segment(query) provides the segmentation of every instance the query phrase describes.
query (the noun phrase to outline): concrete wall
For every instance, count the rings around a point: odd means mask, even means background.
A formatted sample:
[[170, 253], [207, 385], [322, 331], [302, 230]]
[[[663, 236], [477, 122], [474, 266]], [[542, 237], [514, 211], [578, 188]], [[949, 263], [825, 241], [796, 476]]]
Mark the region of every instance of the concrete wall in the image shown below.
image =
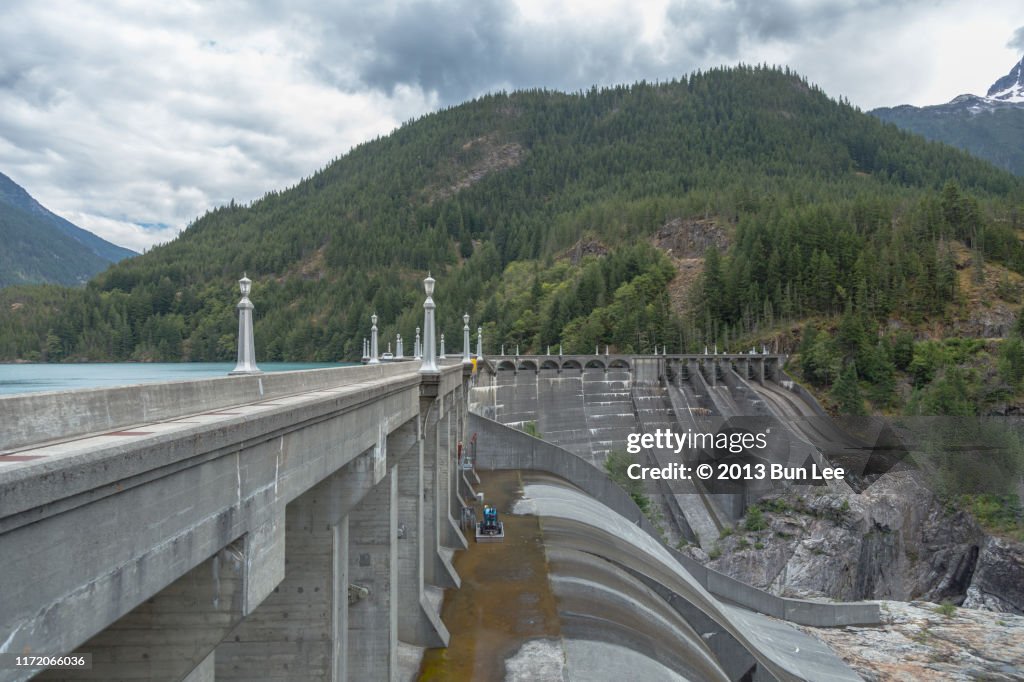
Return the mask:
[[476, 467], [480, 470], [533, 470], [549, 472], [564, 478], [594, 498], [599, 500], [655, 537], [659, 537], [659, 533], [625, 491], [611, 480], [607, 475], [584, 459], [576, 456], [562, 448], [509, 427], [477, 415], [469, 414], [469, 430], [478, 434], [478, 456]]
[[779, 379], [777, 383], [788, 382], [788, 389], [797, 395], [819, 416], [825, 418], [831, 418], [814, 397], [800, 384], [794, 380], [780, 368], [778, 372]]
[[175, 417], [337, 386], [413, 374], [418, 368], [415, 363], [386, 364], [274, 373], [252, 376], [218, 377], [198, 380], [178, 381], [107, 388], [35, 393], [12, 396], [0, 396], [0, 450], [9, 450], [33, 443], [66, 438], [168, 419]]
[[510, 371], [504, 370], [482, 375], [479, 387], [472, 389], [471, 401], [474, 410], [503, 424], [518, 425], [533, 421], [544, 438], [597, 465], [602, 465], [610, 451], [624, 448], [626, 436], [637, 429], [630, 396], [631, 376], [629, 369], [613, 368], [591, 368], [581, 369], [566, 368], [561, 370], [550, 369]]

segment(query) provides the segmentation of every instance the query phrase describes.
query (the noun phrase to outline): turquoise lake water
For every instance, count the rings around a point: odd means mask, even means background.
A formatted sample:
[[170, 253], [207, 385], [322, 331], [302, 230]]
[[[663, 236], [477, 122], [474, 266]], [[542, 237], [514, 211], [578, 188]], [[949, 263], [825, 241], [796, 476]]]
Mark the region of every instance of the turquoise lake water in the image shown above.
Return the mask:
[[[60, 391], [87, 388], [103, 387], [224, 376], [234, 368], [235, 362], [217, 363], [92, 363], [70, 364], [0, 364], [0, 394], [12, 394], [41, 391]], [[352, 365], [357, 363], [269, 363], [259, 363], [259, 368], [265, 372], [270, 372], [311, 369]]]

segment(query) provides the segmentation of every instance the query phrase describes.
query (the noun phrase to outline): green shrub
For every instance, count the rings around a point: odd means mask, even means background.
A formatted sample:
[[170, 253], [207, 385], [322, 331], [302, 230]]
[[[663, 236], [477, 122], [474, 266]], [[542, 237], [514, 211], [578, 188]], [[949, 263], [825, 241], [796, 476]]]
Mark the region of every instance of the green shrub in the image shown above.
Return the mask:
[[745, 530], [752, 532], [763, 530], [769, 527], [765, 518], [759, 505], [752, 505], [747, 511], [745, 526]]
[[612, 480], [626, 491], [644, 514], [651, 518], [653, 512], [650, 499], [645, 493], [641, 482], [630, 478], [627, 472], [630, 465], [636, 463], [633, 457], [623, 451], [611, 451], [605, 463], [605, 468]]

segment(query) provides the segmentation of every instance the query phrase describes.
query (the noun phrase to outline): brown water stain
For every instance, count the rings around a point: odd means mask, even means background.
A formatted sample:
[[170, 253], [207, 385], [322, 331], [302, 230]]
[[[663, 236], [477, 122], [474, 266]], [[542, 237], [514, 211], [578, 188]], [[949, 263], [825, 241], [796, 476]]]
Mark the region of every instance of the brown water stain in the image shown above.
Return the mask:
[[480, 473], [481, 484], [477, 489], [485, 493], [485, 500], [497, 508], [505, 527], [505, 540], [501, 543], [476, 543], [470, 538], [470, 549], [456, 553], [454, 565], [462, 581], [461, 589], [447, 589], [441, 616], [451, 636], [448, 648], [430, 649], [425, 652], [419, 675], [421, 682], [502, 680], [505, 674], [504, 661], [530, 639], [561, 637], [555, 598], [549, 586], [547, 565], [539, 519], [534, 516], [513, 516], [509, 513], [513, 502], [521, 497], [522, 483], [518, 471]]

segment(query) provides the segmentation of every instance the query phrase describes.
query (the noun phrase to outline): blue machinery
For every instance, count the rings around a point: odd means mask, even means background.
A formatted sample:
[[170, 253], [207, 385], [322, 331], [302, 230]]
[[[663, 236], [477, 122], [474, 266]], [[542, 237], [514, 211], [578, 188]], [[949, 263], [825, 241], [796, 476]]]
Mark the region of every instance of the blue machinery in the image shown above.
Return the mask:
[[498, 518], [498, 513], [496, 508], [486, 503], [483, 508], [482, 520], [476, 525], [476, 542], [502, 542], [504, 538], [504, 532], [503, 523]]

